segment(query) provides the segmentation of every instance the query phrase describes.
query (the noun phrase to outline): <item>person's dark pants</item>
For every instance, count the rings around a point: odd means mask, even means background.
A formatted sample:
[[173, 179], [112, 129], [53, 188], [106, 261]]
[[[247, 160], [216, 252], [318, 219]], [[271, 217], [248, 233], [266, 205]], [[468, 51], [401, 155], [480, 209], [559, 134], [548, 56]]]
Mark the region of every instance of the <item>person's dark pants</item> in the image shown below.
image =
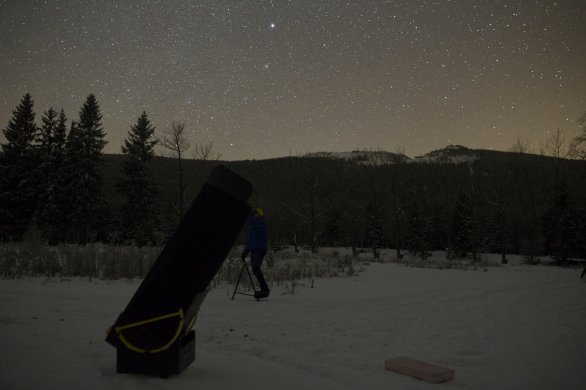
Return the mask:
[[251, 263], [253, 272], [258, 280], [261, 292], [268, 294], [269, 288], [263, 275], [261, 271], [261, 267], [266, 254], [266, 250], [255, 250], [251, 252]]

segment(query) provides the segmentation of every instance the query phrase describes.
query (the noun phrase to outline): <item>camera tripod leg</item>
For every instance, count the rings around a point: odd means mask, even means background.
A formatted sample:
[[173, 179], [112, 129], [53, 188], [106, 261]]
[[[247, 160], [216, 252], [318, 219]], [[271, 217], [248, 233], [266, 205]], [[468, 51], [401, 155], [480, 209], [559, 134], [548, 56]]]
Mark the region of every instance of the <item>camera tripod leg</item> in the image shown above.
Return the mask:
[[[252, 276], [245, 261], [243, 261], [243, 263], [233, 294], [231, 299], [234, 300], [236, 294], [251, 296], [255, 297], [258, 301], [258, 299], [256, 296], [257, 291], [256, 291], [252, 277]], [[243, 293], [243, 292], [238, 291], [238, 287], [241, 280], [243, 274], [245, 270], [248, 276], [251, 285], [254, 292], [254, 294]]]

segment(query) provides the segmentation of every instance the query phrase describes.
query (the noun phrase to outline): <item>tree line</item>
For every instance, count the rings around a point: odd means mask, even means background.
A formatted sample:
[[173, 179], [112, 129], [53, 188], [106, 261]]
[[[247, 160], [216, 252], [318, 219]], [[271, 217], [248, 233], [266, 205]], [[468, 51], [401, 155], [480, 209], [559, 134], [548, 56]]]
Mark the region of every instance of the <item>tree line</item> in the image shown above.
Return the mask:
[[[432, 250], [446, 250], [450, 256], [477, 259], [482, 252], [501, 253], [505, 262], [507, 254], [523, 254], [533, 263], [542, 255], [552, 255], [561, 262], [577, 257], [586, 259], [586, 161], [579, 159], [586, 144], [586, 125], [583, 135], [572, 140], [571, 146], [575, 159], [562, 158], [563, 140], [558, 130], [544, 145], [541, 156], [527, 153], [527, 143], [519, 139], [511, 152], [473, 151], [479, 157], [473, 161], [457, 164], [415, 163], [398, 158], [391, 164], [370, 166], [350, 161], [319, 157], [287, 157], [269, 160], [222, 162], [251, 181], [255, 189], [251, 203], [266, 208], [271, 244], [276, 249], [283, 245], [305, 246], [317, 252], [320, 246], [346, 246], [354, 248], [369, 248], [376, 254], [383, 247], [396, 248], [397, 258], [408, 252], [425, 258]], [[49, 244], [68, 242], [83, 244], [96, 241], [139, 245], [162, 244], [173, 230], [215, 162], [210, 160], [212, 144], [197, 144], [191, 160], [184, 157], [191, 146], [184, 134], [184, 125], [174, 122], [171, 131], [159, 140], [154, 134], [155, 130], [144, 111], [132, 126], [121, 150], [123, 155], [102, 155], [105, 142], [99, 106], [94, 95], [89, 95], [79, 111], [79, 119], [68, 123], [65, 113], [50, 109], [43, 113], [40, 127], [35, 126], [32, 98], [25, 94], [4, 131], [6, 141], [0, 153], [0, 230], [2, 241], [19, 241], [33, 225]], [[171, 152], [172, 159], [154, 156], [157, 144]]]
[[88, 95], [79, 112], [79, 118], [68, 123], [68, 118], [62, 109], [59, 113], [51, 107], [43, 113], [40, 126], [36, 125], [33, 99], [30, 94], [26, 94], [15, 109], [8, 124], [3, 130], [5, 141], [0, 152], [0, 237], [3, 242], [20, 241], [31, 228], [37, 229], [48, 243], [52, 245], [63, 242], [72, 242], [80, 244], [110, 240], [110, 230], [117, 224], [122, 227], [125, 235], [140, 244], [155, 243], [159, 222], [156, 204], [157, 188], [151, 174], [150, 163], [154, 155], [154, 148], [157, 142], [153, 137], [154, 129], [144, 111], [129, 132], [121, 151], [125, 157], [117, 183], [117, 189], [125, 198], [117, 221], [111, 221], [112, 214], [104, 193], [103, 160], [103, 149], [106, 144], [100, 107], [94, 94]]
[[501, 253], [505, 262], [507, 254], [525, 254], [529, 262], [536, 262], [541, 255], [551, 255], [564, 262], [571, 258], [586, 258], [586, 247], [583, 239], [586, 235], [586, 161], [571, 160], [509, 152], [477, 151], [478, 159], [460, 164], [402, 163], [379, 166], [368, 166], [327, 158], [285, 158], [268, 161], [233, 162], [231, 166], [252, 181], [255, 189], [254, 202], [266, 208], [273, 246], [302, 244], [315, 251], [321, 246], [343, 246], [355, 248], [369, 248], [376, 254], [379, 248], [395, 248], [398, 257], [407, 252], [424, 258], [433, 250], [446, 250], [450, 256], [478, 259], [481, 253]]

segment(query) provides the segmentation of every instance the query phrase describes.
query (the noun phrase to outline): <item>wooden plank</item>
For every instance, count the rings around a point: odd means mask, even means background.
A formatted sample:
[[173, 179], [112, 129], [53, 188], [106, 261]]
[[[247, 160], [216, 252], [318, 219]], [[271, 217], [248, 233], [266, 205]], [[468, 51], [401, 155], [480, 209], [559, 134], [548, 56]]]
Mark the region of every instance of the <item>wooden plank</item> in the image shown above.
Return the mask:
[[452, 369], [439, 366], [403, 356], [385, 360], [385, 369], [409, 376], [432, 383], [442, 383], [453, 379], [455, 375], [455, 371]]

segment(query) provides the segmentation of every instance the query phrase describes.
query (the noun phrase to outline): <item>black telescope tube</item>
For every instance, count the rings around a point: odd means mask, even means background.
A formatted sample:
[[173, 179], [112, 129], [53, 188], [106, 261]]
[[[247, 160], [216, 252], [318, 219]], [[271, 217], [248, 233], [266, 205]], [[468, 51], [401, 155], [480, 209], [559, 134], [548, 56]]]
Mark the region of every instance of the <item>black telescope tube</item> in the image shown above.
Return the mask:
[[[196, 314], [210, 284], [235, 242], [250, 212], [250, 206], [246, 203], [252, 192], [252, 186], [248, 181], [225, 167], [219, 166], [214, 168], [178, 227], [124, 310], [108, 333], [106, 341], [118, 348], [130, 345], [146, 350], [158, 348], [170, 340], [179, 332], [184, 333]], [[179, 312], [183, 315], [182, 322], [178, 322], [179, 316], [172, 315]], [[117, 331], [123, 328], [124, 337], [123, 341]]]

